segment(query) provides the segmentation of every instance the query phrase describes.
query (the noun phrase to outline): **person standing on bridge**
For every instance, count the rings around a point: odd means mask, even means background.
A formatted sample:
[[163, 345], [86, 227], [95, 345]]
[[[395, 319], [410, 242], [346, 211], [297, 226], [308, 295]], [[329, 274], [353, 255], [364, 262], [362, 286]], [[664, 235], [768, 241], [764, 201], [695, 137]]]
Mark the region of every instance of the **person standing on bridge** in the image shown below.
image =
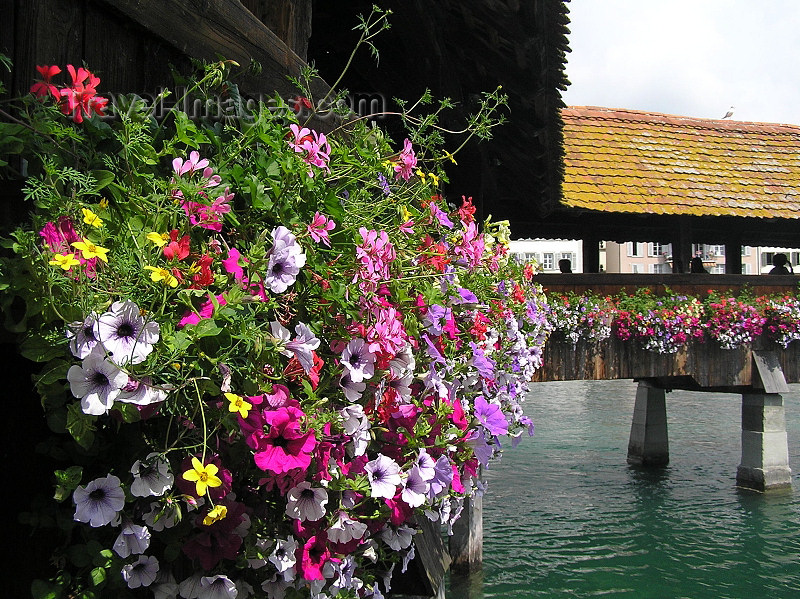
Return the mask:
[[775, 253], [772, 260], [773, 267], [768, 274], [773, 275], [778, 275], [793, 274], [792, 268], [788, 261], [786, 254], [782, 253]]

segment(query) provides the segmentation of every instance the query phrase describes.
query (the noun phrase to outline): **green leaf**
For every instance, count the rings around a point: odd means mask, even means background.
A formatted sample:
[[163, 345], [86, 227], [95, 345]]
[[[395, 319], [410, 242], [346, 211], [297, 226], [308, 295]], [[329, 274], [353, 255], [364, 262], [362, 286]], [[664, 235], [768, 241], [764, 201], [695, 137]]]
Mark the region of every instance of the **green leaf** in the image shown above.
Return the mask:
[[223, 330], [211, 319], [203, 319], [191, 328], [191, 331], [196, 338], [199, 338], [218, 335]]
[[70, 364], [62, 359], [55, 359], [47, 363], [42, 369], [39, 375], [35, 375], [34, 381], [37, 386], [43, 386], [50, 385], [59, 381], [66, 379], [67, 372], [69, 368]]
[[95, 190], [98, 191], [104, 188], [110, 184], [114, 180], [115, 176], [113, 172], [106, 170], [99, 169], [97, 170], [92, 170], [91, 173], [92, 176], [95, 180]]
[[56, 489], [53, 498], [60, 502], [65, 500], [80, 484], [82, 476], [82, 467], [76, 465], [64, 470], [57, 470], [54, 472], [56, 479]]
[[93, 586], [97, 586], [105, 581], [106, 577], [106, 570], [101, 567], [96, 567], [91, 570], [90, 574], [90, 578]]
[[31, 594], [33, 599], [58, 599], [62, 597], [62, 585], [47, 581], [38, 579], [35, 579], [31, 585]]
[[67, 423], [66, 427], [68, 431], [79, 445], [85, 449], [90, 448], [94, 440], [94, 432], [96, 429], [94, 425], [95, 417], [85, 414], [81, 409], [80, 403], [77, 402], [70, 405], [68, 409]]
[[46, 340], [39, 336], [35, 335], [25, 338], [20, 347], [20, 351], [21, 355], [30, 360], [37, 362], [47, 362], [56, 358], [64, 355], [64, 349], [59, 347], [54, 346]]

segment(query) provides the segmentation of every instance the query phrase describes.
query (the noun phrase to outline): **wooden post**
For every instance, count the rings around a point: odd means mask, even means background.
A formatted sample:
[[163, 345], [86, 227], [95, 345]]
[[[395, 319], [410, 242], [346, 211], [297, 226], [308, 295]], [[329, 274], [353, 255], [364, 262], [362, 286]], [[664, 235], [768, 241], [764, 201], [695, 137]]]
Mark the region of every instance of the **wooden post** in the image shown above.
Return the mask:
[[742, 274], [742, 245], [738, 240], [726, 242], [725, 247], [725, 274]]
[[647, 380], [640, 380], [638, 384], [628, 450], [627, 462], [631, 464], [646, 466], [666, 466], [669, 461], [669, 451], [665, 396], [665, 390], [655, 386]]
[[480, 570], [482, 566], [483, 523], [482, 516], [482, 497], [473, 495], [464, 499], [464, 506], [461, 516], [453, 525], [453, 534], [449, 540], [449, 548], [452, 561], [450, 569], [457, 573], [468, 574]]
[[599, 273], [600, 262], [599, 241], [596, 237], [588, 236], [583, 239], [582, 248], [582, 271], [585, 273]]

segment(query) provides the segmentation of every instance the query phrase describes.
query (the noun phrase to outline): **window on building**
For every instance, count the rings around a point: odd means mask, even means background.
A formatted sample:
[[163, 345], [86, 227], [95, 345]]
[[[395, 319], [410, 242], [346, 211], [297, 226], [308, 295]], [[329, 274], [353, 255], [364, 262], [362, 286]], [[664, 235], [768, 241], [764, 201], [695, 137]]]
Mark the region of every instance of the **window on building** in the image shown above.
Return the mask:
[[762, 252], [761, 257], [761, 266], [764, 267], [771, 266], [772, 262], [775, 252]]
[[657, 274], [662, 274], [671, 273], [671, 269], [669, 264], [663, 263], [659, 263], [655, 264], [650, 264], [649, 269], [650, 273]]
[[575, 265], [575, 259], [576, 257], [574, 252], [561, 252], [560, 254], [560, 258], [558, 259], [565, 259], [570, 260], [571, 265], [574, 267]]
[[548, 252], [543, 253], [542, 268], [545, 270], [554, 270], [555, 266], [554, 255], [555, 254]]
[[713, 274], [724, 274], [725, 272], [725, 265], [723, 264], [716, 264], [716, 265], [712, 267], [710, 272]]
[[793, 266], [797, 266], [800, 262], [800, 252], [794, 251], [789, 254], [790, 264]]
[[598, 249], [602, 250], [605, 249], [606, 249], [606, 243], [605, 241], [602, 241], [598, 242]]
[[705, 253], [705, 245], [703, 244], [692, 244], [692, 255], [694, 256], [698, 256], [703, 257]]
[[750, 256], [752, 251], [752, 250], [751, 246], [742, 246], [741, 249], [741, 255], [744, 256]]
[[642, 268], [642, 264], [638, 263], [633, 263], [629, 266], [631, 267], [631, 272], [634, 273], [641, 273], [643, 272]]
[[725, 249], [724, 245], [713, 245], [711, 246], [710, 247], [710, 252], [715, 256], [725, 256]]
[[638, 257], [643, 256], [643, 243], [639, 242], [627, 242], [627, 255], [633, 257]]
[[751, 266], [751, 265], [747, 263], [743, 263], [745, 264], [742, 264], [742, 274], [748, 275], [752, 273]]

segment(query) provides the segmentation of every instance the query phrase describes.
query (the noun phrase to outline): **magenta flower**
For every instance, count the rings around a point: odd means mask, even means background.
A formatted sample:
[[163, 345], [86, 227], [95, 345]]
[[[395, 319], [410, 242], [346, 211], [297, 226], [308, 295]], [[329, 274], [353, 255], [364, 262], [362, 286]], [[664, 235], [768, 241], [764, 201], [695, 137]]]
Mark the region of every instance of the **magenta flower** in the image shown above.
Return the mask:
[[196, 151], [192, 151], [187, 161], [180, 157], [173, 159], [172, 164], [175, 173], [179, 178], [185, 174], [190, 174], [201, 169], [205, 169], [209, 165], [209, 161], [206, 159], [200, 159], [200, 154]]
[[362, 227], [358, 230], [364, 243], [356, 246], [356, 256], [359, 266], [358, 271], [354, 280], [361, 281], [360, 286], [364, 291], [377, 289], [378, 283], [391, 278], [389, 267], [396, 257], [396, 252], [385, 231], [379, 232]]
[[274, 410], [265, 410], [261, 412], [261, 418], [263, 422], [269, 425], [269, 432], [264, 434], [263, 429], [254, 431], [251, 437], [251, 441], [257, 450], [254, 455], [254, 460], [259, 469], [277, 474], [288, 473], [291, 469], [299, 468], [304, 471], [310, 466], [313, 452], [318, 442], [313, 431], [304, 432], [300, 430], [300, 419], [306, 415], [298, 408], [291, 406], [287, 406]]
[[449, 229], [453, 228], [453, 223], [445, 212], [441, 210], [435, 202], [430, 202], [430, 209], [432, 217], [442, 225]]
[[298, 570], [300, 575], [307, 580], [324, 580], [323, 568], [331, 555], [326, 542], [325, 535], [320, 534], [310, 537], [301, 549], [297, 549], [301, 554], [298, 565]]
[[328, 247], [330, 247], [330, 242], [328, 232], [334, 229], [336, 225], [333, 221], [317, 211], [314, 216], [311, 223], [307, 227], [307, 231], [315, 242], [319, 243], [323, 243]]
[[320, 341], [308, 327], [305, 323], [298, 323], [295, 327], [296, 338], [290, 340], [290, 332], [277, 321], [272, 321], [270, 325], [273, 337], [277, 343], [282, 354], [288, 357], [296, 357], [306, 372], [312, 371], [314, 363], [314, 356], [313, 351], [319, 347]]
[[417, 165], [417, 160], [410, 139], [404, 139], [404, 147], [400, 154], [397, 162], [394, 166], [395, 174], [396, 179], [403, 178], [404, 180], [408, 181], [413, 174], [414, 169]]
[[[302, 158], [304, 162], [311, 166], [315, 166], [330, 173], [328, 164], [330, 156], [331, 148], [324, 134], [300, 126], [296, 124], [291, 124], [290, 129], [295, 138], [288, 142], [290, 147], [292, 147], [296, 153], [306, 153]], [[314, 177], [314, 172], [310, 167], [308, 173], [309, 177]]]
[[402, 316], [394, 307], [380, 307], [372, 311], [376, 321], [368, 327], [365, 335], [371, 352], [376, 353], [382, 353], [392, 357], [404, 349], [407, 343], [408, 336], [403, 325]]
[[485, 248], [483, 237], [478, 231], [474, 221], [466, 226], [462, 237], [459, 243], [455, 245], [453, 252], [462, 258], [471, 269], [475, 268], [480, 264]]
[[209, 205], [192, 201], [185, 201], [181, 204], [183, 209], [191, 224], [198, 227], [218, 232], [222, 230], [223, 225], [222, 221], [223, 215], [228, 213], [232, 210], [229, 203], [235, 195], [226, 188], [224, 194], [219, 196]]

